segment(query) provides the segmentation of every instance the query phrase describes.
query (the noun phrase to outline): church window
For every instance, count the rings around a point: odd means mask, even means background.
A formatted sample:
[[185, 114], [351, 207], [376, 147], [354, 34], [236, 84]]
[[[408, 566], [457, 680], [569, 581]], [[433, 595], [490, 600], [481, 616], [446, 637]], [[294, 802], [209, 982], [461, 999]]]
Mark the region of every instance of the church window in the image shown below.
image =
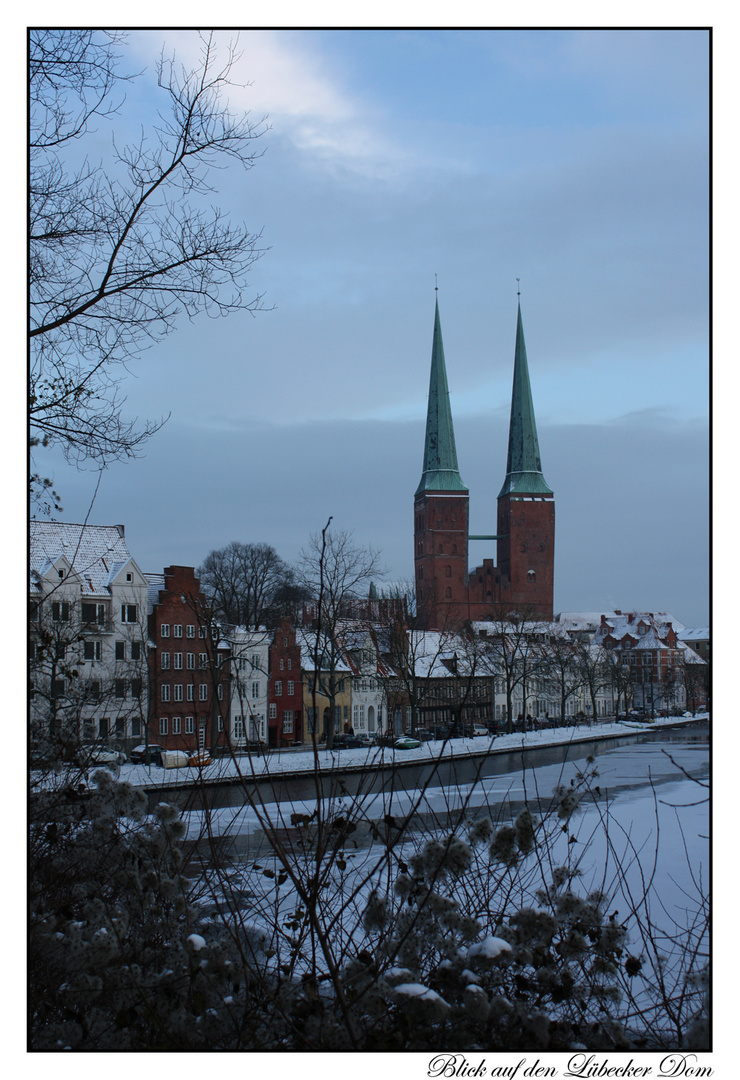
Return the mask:
[[527, 573], [527, 578], [528, 582], [533, 583], [536, 581], [536, 572], [530, 568]]

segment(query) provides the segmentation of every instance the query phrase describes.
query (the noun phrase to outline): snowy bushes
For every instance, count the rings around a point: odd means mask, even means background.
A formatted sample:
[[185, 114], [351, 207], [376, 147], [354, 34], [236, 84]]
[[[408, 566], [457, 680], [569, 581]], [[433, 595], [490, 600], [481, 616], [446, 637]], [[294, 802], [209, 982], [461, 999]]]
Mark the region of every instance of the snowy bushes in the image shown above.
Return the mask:
[[508, 820], [469, 816], [467, 809], [413, 832], [414, 816], [371, 818], [364, 798], [317, 786], [316, 810], [282, 821], [279, 804], [253, 804], [263, 827], [261, 846], [230, 865], [215, 846], [201, 867], [188, 861], [179, 812], [164, 803], [148, 816], [143, 794], [100, 771], [90, 791], [63, 784], [35, 792], [32, 799], [30, 961], [31, 1040], [33, 1048], [240, 1049], [509, 1049], [632, 1048], [648, 1045], [699, 1048], [706, 1043], [705, 910], [700, 903], [689, 925], [661, 935], [643, 894], [630, 894], [630, 909], [619, 915], [626, 893], [620, 870], [602, 887], [581, 885], [584, 854], [595, 840], [591, 823], [582, 839], [575, 824], [586, 804], [601, 813], [608, 850], [615, 848], [614, 832], [592, 788], [593, 774], [557, 787], [549, 807], [515, 809]]

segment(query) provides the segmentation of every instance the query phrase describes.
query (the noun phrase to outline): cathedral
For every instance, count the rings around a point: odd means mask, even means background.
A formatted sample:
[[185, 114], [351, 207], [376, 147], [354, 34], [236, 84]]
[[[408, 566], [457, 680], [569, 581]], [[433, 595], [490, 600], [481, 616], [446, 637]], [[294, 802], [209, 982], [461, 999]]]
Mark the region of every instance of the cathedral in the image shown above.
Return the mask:
[[[417, 616], [419, 628], [434, 630], [454, 629], [467, 620], [497, 620], [515, 611], [529, 618], [552, 620], [553, 614], [554, 548], [554, 496], [542, 473], [520, 306], [518, 306], [513, 381], [506, 474], [498, 498], [496, 535], [476, 536], [469, 535], [469, 492], [461, 477], [458, 466], [438, 305], [436, 301], [422, 477], [414, 499], [414, 543]], [[496, 541], [496, 560], [487, 557], [472, 572], [469, 568], [468, 548], [470, 540]]]

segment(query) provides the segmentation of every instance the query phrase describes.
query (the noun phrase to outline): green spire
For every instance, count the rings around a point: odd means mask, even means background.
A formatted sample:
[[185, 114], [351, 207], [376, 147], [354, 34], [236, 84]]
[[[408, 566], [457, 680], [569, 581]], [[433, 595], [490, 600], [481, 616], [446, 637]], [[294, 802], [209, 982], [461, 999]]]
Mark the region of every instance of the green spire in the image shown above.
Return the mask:
[[456, 450], [439, 315], [438, 304], [435, 299], [435, 317], [423, 467], [423, 474], [416, 495], [426, 491], [467, 491], [458, 471]]
[[520, 305], [518, 311], [513, 384], [506, 477], [499, 498], [507, 494], [553, 495], [542, 474], [536, 426], [529, 376]]

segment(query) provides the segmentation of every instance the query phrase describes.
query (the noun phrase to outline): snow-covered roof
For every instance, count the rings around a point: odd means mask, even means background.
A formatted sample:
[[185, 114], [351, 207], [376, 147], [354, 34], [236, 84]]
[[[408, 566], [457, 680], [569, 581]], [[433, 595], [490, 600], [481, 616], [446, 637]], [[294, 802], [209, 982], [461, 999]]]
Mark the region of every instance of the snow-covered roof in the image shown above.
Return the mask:
[[79, 582], [83, 595], [104, 595], [109, 591], [110, 585], [132, 559], [125, 540], [123, 526], [101, 526], [39, 521], [32, 521], [30, 525], [30, 566], [33, 582], [38, 588], [38, 578], [44, 576], [61, 558], [67, 563]]
[[164, 581], [164, 574], [156, 573], [145, 573], [148, 584], [148, 591], [147, 595], [148, 609], [148, 614], [152, 613], [153, 607], [159, 600], [159, 591], [165, 588]]
[[[301, 668], [306, 671], [315, 670], [316, 635], [314, 631], [296, 628], [296, 642], [300, 649], [301, 655]], [[326, 664], [320, 663], [324, 657], [334, 656], [334, 670], [352, 674], [351, 669], [342, 657], [337, 654], [337, 649], [331, 650], [327, 637], [323, 637], [319, 643], [319, 663], [322, 668], [326, 668]]]
[[710, 628], [707, 626], [702, 627], [686, 628], [682, 629], [679, 636], [684, 641], [693, 641], [710, 640]]

